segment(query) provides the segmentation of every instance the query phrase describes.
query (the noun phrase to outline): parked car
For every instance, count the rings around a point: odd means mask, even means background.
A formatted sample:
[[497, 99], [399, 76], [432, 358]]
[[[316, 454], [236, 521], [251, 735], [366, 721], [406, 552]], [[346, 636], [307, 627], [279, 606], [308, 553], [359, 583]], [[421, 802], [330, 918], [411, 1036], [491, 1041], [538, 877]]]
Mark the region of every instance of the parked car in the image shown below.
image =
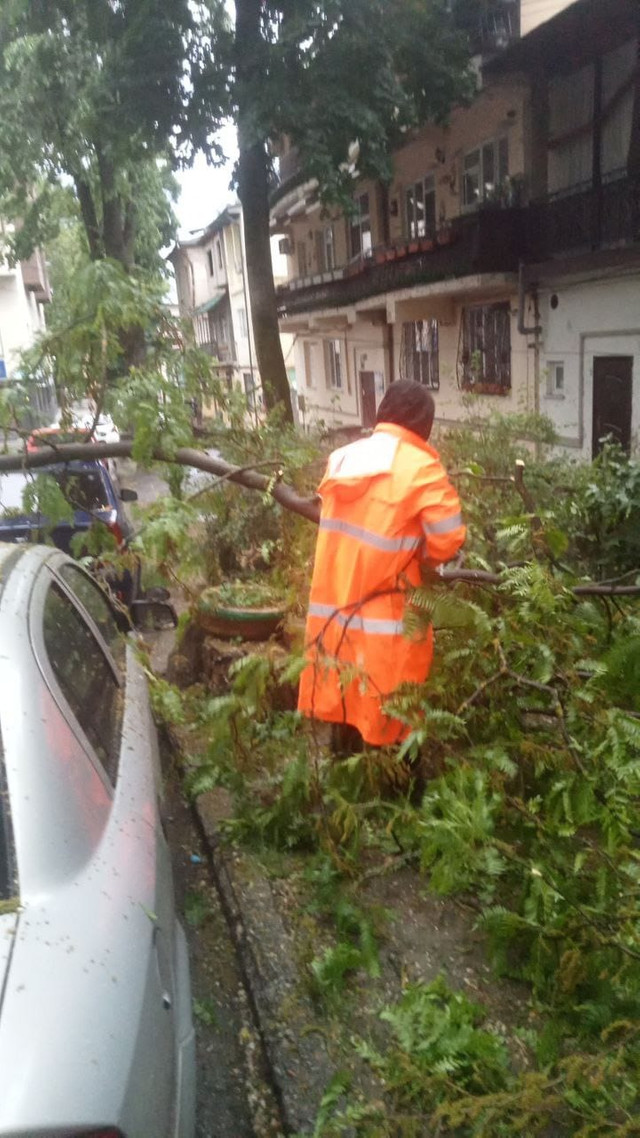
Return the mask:
[[170, 855], [162, 827], [162, 793], [157, 742], [144, 675], [131, 642], [122, 634], [107, 595], [79, 565], [53, 547], [0, 545], [0, 1017], [0, 1138], [192, 1138], [194, 1128], [195, 1066], [188, 955], [184, 933], [176, 916]]
[[[103, 525], [109, 530], [119, 548], [125, 548], [133, 535], [133, 527], [123, 507], [123, 503], [136, 500], [138, 494], [128, 488], [118, 489], [106, 466], [101, 462], [92, 460], [50, 465], [33, 472], [19, 471], [0, 475], [0, 541], [22, 544], [29, 542], [48, 540], [64, 552], [71, 552], [72, 539], [76, 533], [85, 533], [96, 523]], [[51, 524], [43, 514], [25, 512], [23, 502], [24, 492], [38, 474], [48, 474], [55, 479], [74, 512], [72, 521]], [[120, 576], [110, 578], [108, 582], [123, 603], [130, 605], [140, 591], [138, 562], [132, 562], [132, 566], [123, 570]]]

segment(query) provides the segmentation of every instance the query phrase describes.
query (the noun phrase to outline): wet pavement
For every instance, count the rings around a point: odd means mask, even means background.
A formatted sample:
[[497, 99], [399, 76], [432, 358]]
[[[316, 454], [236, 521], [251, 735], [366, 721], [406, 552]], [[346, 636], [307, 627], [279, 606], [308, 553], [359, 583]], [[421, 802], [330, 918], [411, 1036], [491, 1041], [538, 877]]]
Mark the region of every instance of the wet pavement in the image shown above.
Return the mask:
[[167, 833], [172, 851], [177, 901], [189, 942], [197, 1045], [197, 1138], [274, 1138], [281, 1133], [280, 1117], [266, 1073], [261, 1042], [257, 1033], [230, 931], [213, 880], [207, 852], [203, 845], [191, 811], [182, 798], [170, 751], [164, 746], [165, 768], [168, 772]]

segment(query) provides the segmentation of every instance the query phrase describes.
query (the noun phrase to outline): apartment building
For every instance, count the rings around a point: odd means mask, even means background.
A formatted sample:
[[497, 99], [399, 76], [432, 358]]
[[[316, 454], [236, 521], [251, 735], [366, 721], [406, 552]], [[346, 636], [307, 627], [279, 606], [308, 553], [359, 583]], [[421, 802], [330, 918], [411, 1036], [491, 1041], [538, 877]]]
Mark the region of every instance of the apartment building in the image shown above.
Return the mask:
[[[28, 260], [12, 263], [0, 253], [0, 390], [16, 383], [19, 379], [20, 353], [33, 345], [37, 337], [45, 328], [45, 310], [51, 299], [51, 294], [45, 260], [41, 250], [36, 250]], [[29, 408], [30, 420], [33, 424], [52, 421], [57, 409], [54, 386], [50, 378], [44, 375], [39, 382], [29, 390]], [[2, 235], [12, 232], [12, 227], [6, 224], [1, 226]]]
[[[180, 317], [192, 321], [197, 342], [215, 361], [220, 375], [230, 387], [236, 387], [244, 392], [248, 410], [257, 413], [261, 404], [261, 387], [253, 335], [244, 243], [241, 205], [235, 204], [226, 207], [203, 232], [176, 244], [169, 257], [174, 267]], [[283, 350], [291, 384], [295, 387], [292, 341], [290, 334], [283, 333]], [[274, 240], [274, 273], [277, 282], [286, 279], [286, 262]]]
[[[491, 60], [484, 60], [482, 85], [471, 107], [455, 108], [445, 129], [429, 126], [413, 135], [395, 155], [392, 184], [357, 183], [352, 215], [324, 214], [314, 185], [296, 178], [295, 154], [284, 152], [281, 161], [282, 182], [273, 199], [272, 220], [288, 256], [289, 281], [279, 292], [281, 326], [296, 335], [296, 365], [305, 416], [335, 425], [372, 425], [383, 390], [397, 378], [415, 378], [437, 392], [438, 419], [445, 424], [461, 420], [472, 395], [475, 413], [539, 410], [551, 415], [564, 446], [587, 457], [598, 449], [594, 441], [614, 425], [611, 390], [632, 388], [633, 329], [640, 318], [626, 167], [638, 49], [633, 0], [580, 0], [570, 6], [521, 0], [518, 26], [511, 22]], [[545, 20], [518, 41], [518, 27], [534, 25], [536, 10]], [[636, 431], [634, 413], [629, 410], [622, 442]], [[577, 255], [582, 256], [583, 278], [575, 278]]]
[[511, 84], [515, 75], [526, 78], [532, 96], [528, 170], [532, 203], [527, 213], [526, 290], [537, 298], [535, 347], [540, 359], [539, 405], [554, 423], [565, 451], [586, 459], [597, 455], [604, 437], [615, 437], [625, 448], [637, 451], [640, 428], [640, 115], [639, 10], [636, 0], [580, 0], [532, 33], [487, 68], [492, 82]]

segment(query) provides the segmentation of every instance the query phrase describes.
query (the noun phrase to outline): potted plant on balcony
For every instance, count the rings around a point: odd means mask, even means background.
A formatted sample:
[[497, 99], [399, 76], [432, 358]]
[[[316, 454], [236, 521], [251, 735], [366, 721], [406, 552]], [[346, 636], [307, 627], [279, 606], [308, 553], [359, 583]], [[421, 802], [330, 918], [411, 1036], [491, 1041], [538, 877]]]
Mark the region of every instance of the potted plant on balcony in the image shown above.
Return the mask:
[[235, 580], [205, 589], [200, 596], [197, 603], [196, 619], [205, 632], [223, 639], [266, 640], [275, 633], [286, 615], [287, 607], [280, 593], [272, 586], [264, 582], [253, 580], [249, 581]]

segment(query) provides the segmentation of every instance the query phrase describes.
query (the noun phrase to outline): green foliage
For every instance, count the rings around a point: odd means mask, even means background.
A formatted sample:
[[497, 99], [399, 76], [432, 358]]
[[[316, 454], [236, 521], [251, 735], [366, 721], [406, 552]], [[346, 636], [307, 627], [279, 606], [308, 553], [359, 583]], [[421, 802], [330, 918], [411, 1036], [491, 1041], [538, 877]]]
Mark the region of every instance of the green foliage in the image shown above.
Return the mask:
[[640, 565], [640, 464], [628, 457], [622, 449], [613, 443], [607, 443], [592, 465], [577, 468], [575, 474], [575, 492], [565, 498], [563, 510], [559, 511], [559, 525], [570, 533], [572, 553], [582, 571], [595, 579], [601, 579], [637, 570]]
[[346, 982], [355, 973], [361, 972], [374, 979], [381, 975], [377, 930], [382, 914], [367, 913], [355, 902], [353, 892], [344, 886], [333, 862], [325, 855], [320, 855], [311, 863], [306, 877], [314, 887], [314, 899], [310, 907], [311, 912], [332, 926], [336, 942], [310, 961], [311, 991], [314, 998], [323, 1006], [330, 1010], [337, 1010], [339, 1000], [343, 995]]
[[184, 915], [187, 922], [192, 928], [199, 928], [208, 918], [212, 912], [211, 904], [205, 894], [199, 890], [190, 890], [186, 895], [184, 903]]
[[[13, 0], [2, 8], [0, 68], [0, 187], [7, 196], [6, 210], [9, 217], [21, 217], [25, 223], [13, 241], [16, 256], [27, 256], [36, 244], [45, 244], [57, 230], [56, 196], [62, 182], [76, 199], [92, 258], [113, 257], [128, 267], [133, 263], [158, 269], [160, 249], [174, 226], [167, 194], [166, 156], [174, 150], [187, 148], [200, 128], [199, 76], [204, 64], [201, 46], [195, 39], [196, 22], [200, 17], [203, 33], [213, 34], [215, 23], [205, 19], [205, 11], [182, 0], [137, 0], [114, 5], [105, 0], [59, 0], [45, 5]], [[214, 129], [221, 109], [210, 96], [207, 110]]]
[[458, 35], [443, 3], [399, 0], [303, 0], [294, 5], [269, 1], [264, 7], [258, 44], [239, 43], [238, 48], [259, 52], [261, 67], [241, 76], [234, 95], [251, 128], [251, 141], [286, 136], [299, 151], [306, 176], [318, 178], [323, 197], [351, 202], [354, 170], [347, 168], [346, 158], [354, 139], [359, 139], [358, 169], [363, 176], [390, 177], [390, 149], [406, 130], [430, 119], [444, 119], [454, 102], [472, 92], [466, 39]]
[[202, 999], [193, 998], [193, 1012], [196, 1019], [201, 1023], [208, 1027], [212, 1028], [218, 1026], [218, 1015], [214, 1001], [210, 998], [206, 997]]

